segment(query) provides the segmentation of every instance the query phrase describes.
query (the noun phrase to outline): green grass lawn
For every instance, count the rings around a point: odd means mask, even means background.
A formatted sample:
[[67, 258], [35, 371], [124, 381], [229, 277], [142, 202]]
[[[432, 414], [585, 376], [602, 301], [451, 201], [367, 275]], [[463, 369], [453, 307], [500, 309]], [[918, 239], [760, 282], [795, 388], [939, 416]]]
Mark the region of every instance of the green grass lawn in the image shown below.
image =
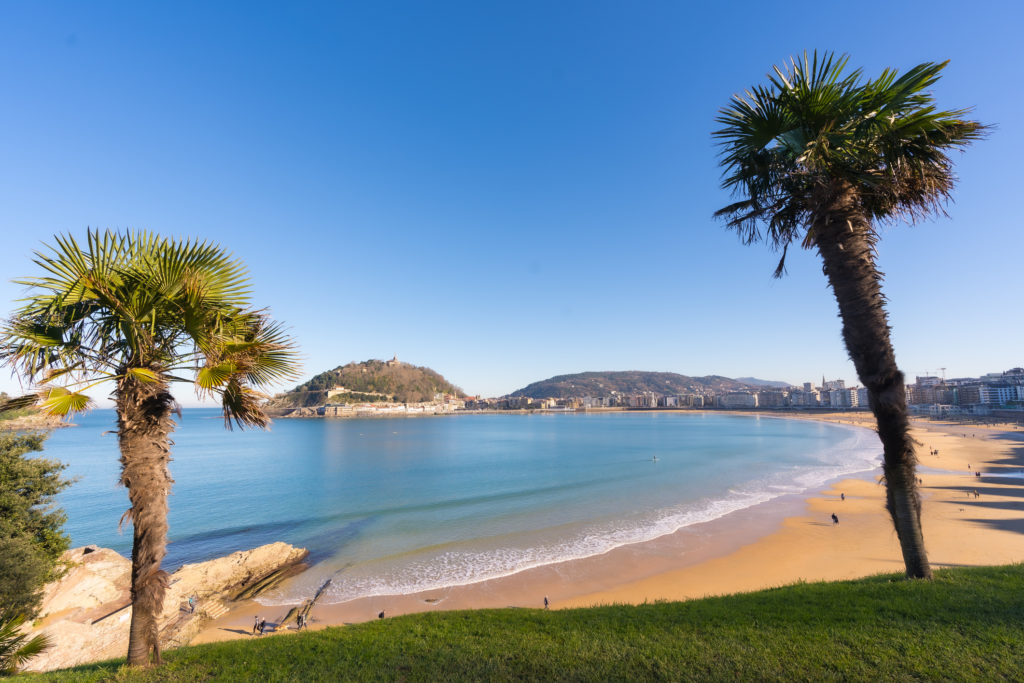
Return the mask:
[[183, 648], [168, 653], [163, 668], [139, 672], [126, 670], [118, 660], [45, 675], [51, 680], [300, 681], [341, 680], [455, 681], [554, 680], [609, 681], [664, 680], [1024, 680], [1024, 565], [941, 570], [931, 582], [907, 581], [894, 574], [847, 582], [804, 584], [747, 594], [685, 602], [551, 611], [508, 609], [417, 614], [320, 631]]

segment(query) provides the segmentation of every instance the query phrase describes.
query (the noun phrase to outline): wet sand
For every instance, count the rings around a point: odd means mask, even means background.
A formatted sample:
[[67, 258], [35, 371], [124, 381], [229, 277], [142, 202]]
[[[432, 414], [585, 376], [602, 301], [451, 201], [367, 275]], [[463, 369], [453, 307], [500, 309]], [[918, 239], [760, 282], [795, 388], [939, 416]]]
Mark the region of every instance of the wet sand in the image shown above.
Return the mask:
[[[311, 614], [311, 629], [375, 619], [382, 610], [388, 616], [424, 611], [500, 607], [542, 608], [545, 595], [553, 609], [604, 604], [686, 599], [753, 590], [805, 581], [857, 578], [883, 572], [903, 572], [903, 564], [896, 536], [884, 507], [884, 488], [878, 481], [881, 470], [844, 480], [806, 497], [788, 496], [646, 542], [621, 547], [598, 556], [535, 568], [495, 580], [408, 595], [367, 598], [334, 605], [316, 605]], [[922, 523], [928, 554], [934, 568], [1002, 564], [1024, 560], [1024, 478], [1000, 476], [1024, 471], [1024, 432], [1011, 425], [984, 427], [915, 420], [912, 434], [918, 442], [923, 503]], [[255, 614], [275, 625], [288, 612], [289, 606], [268, 607], [248, 600], [205, 628], [192, 642], [197, 643], [249, 636]], [[786, 417], [834, 421], [873, 429], [873, 418], [866, 412]], [[830, 518], [834, 512], [840, 520], [836, 526]]]

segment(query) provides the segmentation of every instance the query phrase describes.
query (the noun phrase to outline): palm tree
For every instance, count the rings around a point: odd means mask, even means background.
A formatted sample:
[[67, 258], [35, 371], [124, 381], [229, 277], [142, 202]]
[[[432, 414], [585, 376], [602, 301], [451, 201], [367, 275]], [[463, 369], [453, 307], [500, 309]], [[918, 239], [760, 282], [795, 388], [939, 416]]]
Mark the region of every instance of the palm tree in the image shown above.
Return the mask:
[[901, 76], [886, 68], [876, 80], [861, 80], [861, 70], [844, 73], [848, 57], [805, 55], [768, 75], [769, 85], [756, 86], [735, 97], [715, 120], [723, 127], [712, 134], [719, 145], [724, 172], [722, 185], [740, 199], [715, 213], [748, 244], [763, 240], [782, 253], [775, 276], [784, 274], [786, 251], [794, 241], [821, 254], [824, 272], [837, 300], [846, 348], [867, 391], [883, 448], [887, 506], [897, 532], [908, 577], [931, 577], [921, 531], [914, 448], [909, 432], [904, 378], [895, 361], [875, 254], [879, 224], [902, 219], [912, 222], [943, 211], [955, 182], [948, 151], [962, 149], [985, 134], [985, 126], [964, 118], [968, 110], [938, 111], [928, 90], [947, 63], [923, 63]]
[[133, 524], [131, 591], [133, 607], [128, 654], [129, 665], [160, 663], [158, 617], [163, 607], [167, 575], [161, 568], [167, 544], [167, 496], [173, 482], [168, 469], [174, 413], [178, 408], [169, 386], [174, 382], [192, 382], [201, 394], [220, 398], [227, 427], [266, 427], [269, 423], [256, 390], [296, 375], [296, 355], [292, 341], [264, 311], [250, 309], [246, 268], [221, 248], [208, 242], [171, 240], [152, 234], [89, 231], [84, 249], [70, 236], [56, 236], [56, 245], [36, 254], [35, 264], [45, 272], [42, 276], [14, 281], [29, 288], [22, 304], [0, 330], [0, 360], [29, 382], [40, 386], [40, 404], [50, 413], [64, 415], [87, 409], [91, 402], [84, 392], [105, 380], [113, 383], [122, 471], [120, 482], [127, 488], [131, 506], [122, 519]]
[[11, 616], [0, 613], [0, 676], [8, 676], [17, 673], [27, 661], [47, 650], [53, 645], [50, 637], [44, 634], [39, 634], [31, 638], [20, 630], [26, 619], [22, 614]]

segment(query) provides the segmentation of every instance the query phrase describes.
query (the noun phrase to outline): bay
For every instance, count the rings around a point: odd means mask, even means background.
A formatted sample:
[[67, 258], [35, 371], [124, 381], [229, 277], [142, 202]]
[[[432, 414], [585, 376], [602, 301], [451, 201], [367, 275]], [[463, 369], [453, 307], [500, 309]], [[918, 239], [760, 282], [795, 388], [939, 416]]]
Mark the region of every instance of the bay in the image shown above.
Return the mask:
[[[817, 422], [709, 412], [657, 412], [509, 415], [479, 414], [407, 419], [277, 420], [270, 431], [228, 431], [215, 409], [186, 409], [174, 434], [167, 569], [280, 540], [310, 549], [312, 569], [262, 599], [283, 605], [307, 597], [326, 578], [334, 579], [327, 601], [401, 593], [486, 580], [541, 565], [599, 554], [625, 544], [644, 541], [788, 494], [801, 493], [837, 478], [876, 467], [881, 455], [876, 435], [866, 430]], [[113, 411], [98, 410], [75, 419], [79, 426], [55, 431], [47, 442], [46, 455], [64, 461], [78, 481], [60, 497], [74, 545], [97, 544], [130, 554], [131, 531], [117, 532], [117, 522], [128, 504], [126, 491], [117, 485], [119, 462]]]

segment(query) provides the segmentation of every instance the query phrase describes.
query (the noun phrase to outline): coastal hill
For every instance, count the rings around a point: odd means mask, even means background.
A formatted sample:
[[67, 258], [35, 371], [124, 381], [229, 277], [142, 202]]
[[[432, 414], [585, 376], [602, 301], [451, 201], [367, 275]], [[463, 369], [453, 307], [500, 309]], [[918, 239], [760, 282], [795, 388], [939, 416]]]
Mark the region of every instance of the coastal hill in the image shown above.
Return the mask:
[[415, 403], [433, 400], [436, 394], [448, 394], [462, 397], [465, 393], [432, 369], [398, 361], [396, 357], [389, 361], [375, 360], [349, 363], [321, 373], [291, 391], [275, 396], [268, 404], [267, 408], [272, 411], [323, 405], [327, 403], [350, 403], [384, 401], [400, 403]]
[[[614, 393], [635, 394], [650, 392], [662, 395], [703, 393], [707, 391], [722, 392], [764, 389], [767, 382], [761, 380], [743, 381], [715, 375], [699, 377], [692, 377], [670, 372], [621, 371], [589, 372], [557, 376], [533, 383], [509, 395], [514, 397], [543, 398], [563, 398], [587, 396], [606, 397]], [[772, 382], [772, 386], [785, 384]]]

